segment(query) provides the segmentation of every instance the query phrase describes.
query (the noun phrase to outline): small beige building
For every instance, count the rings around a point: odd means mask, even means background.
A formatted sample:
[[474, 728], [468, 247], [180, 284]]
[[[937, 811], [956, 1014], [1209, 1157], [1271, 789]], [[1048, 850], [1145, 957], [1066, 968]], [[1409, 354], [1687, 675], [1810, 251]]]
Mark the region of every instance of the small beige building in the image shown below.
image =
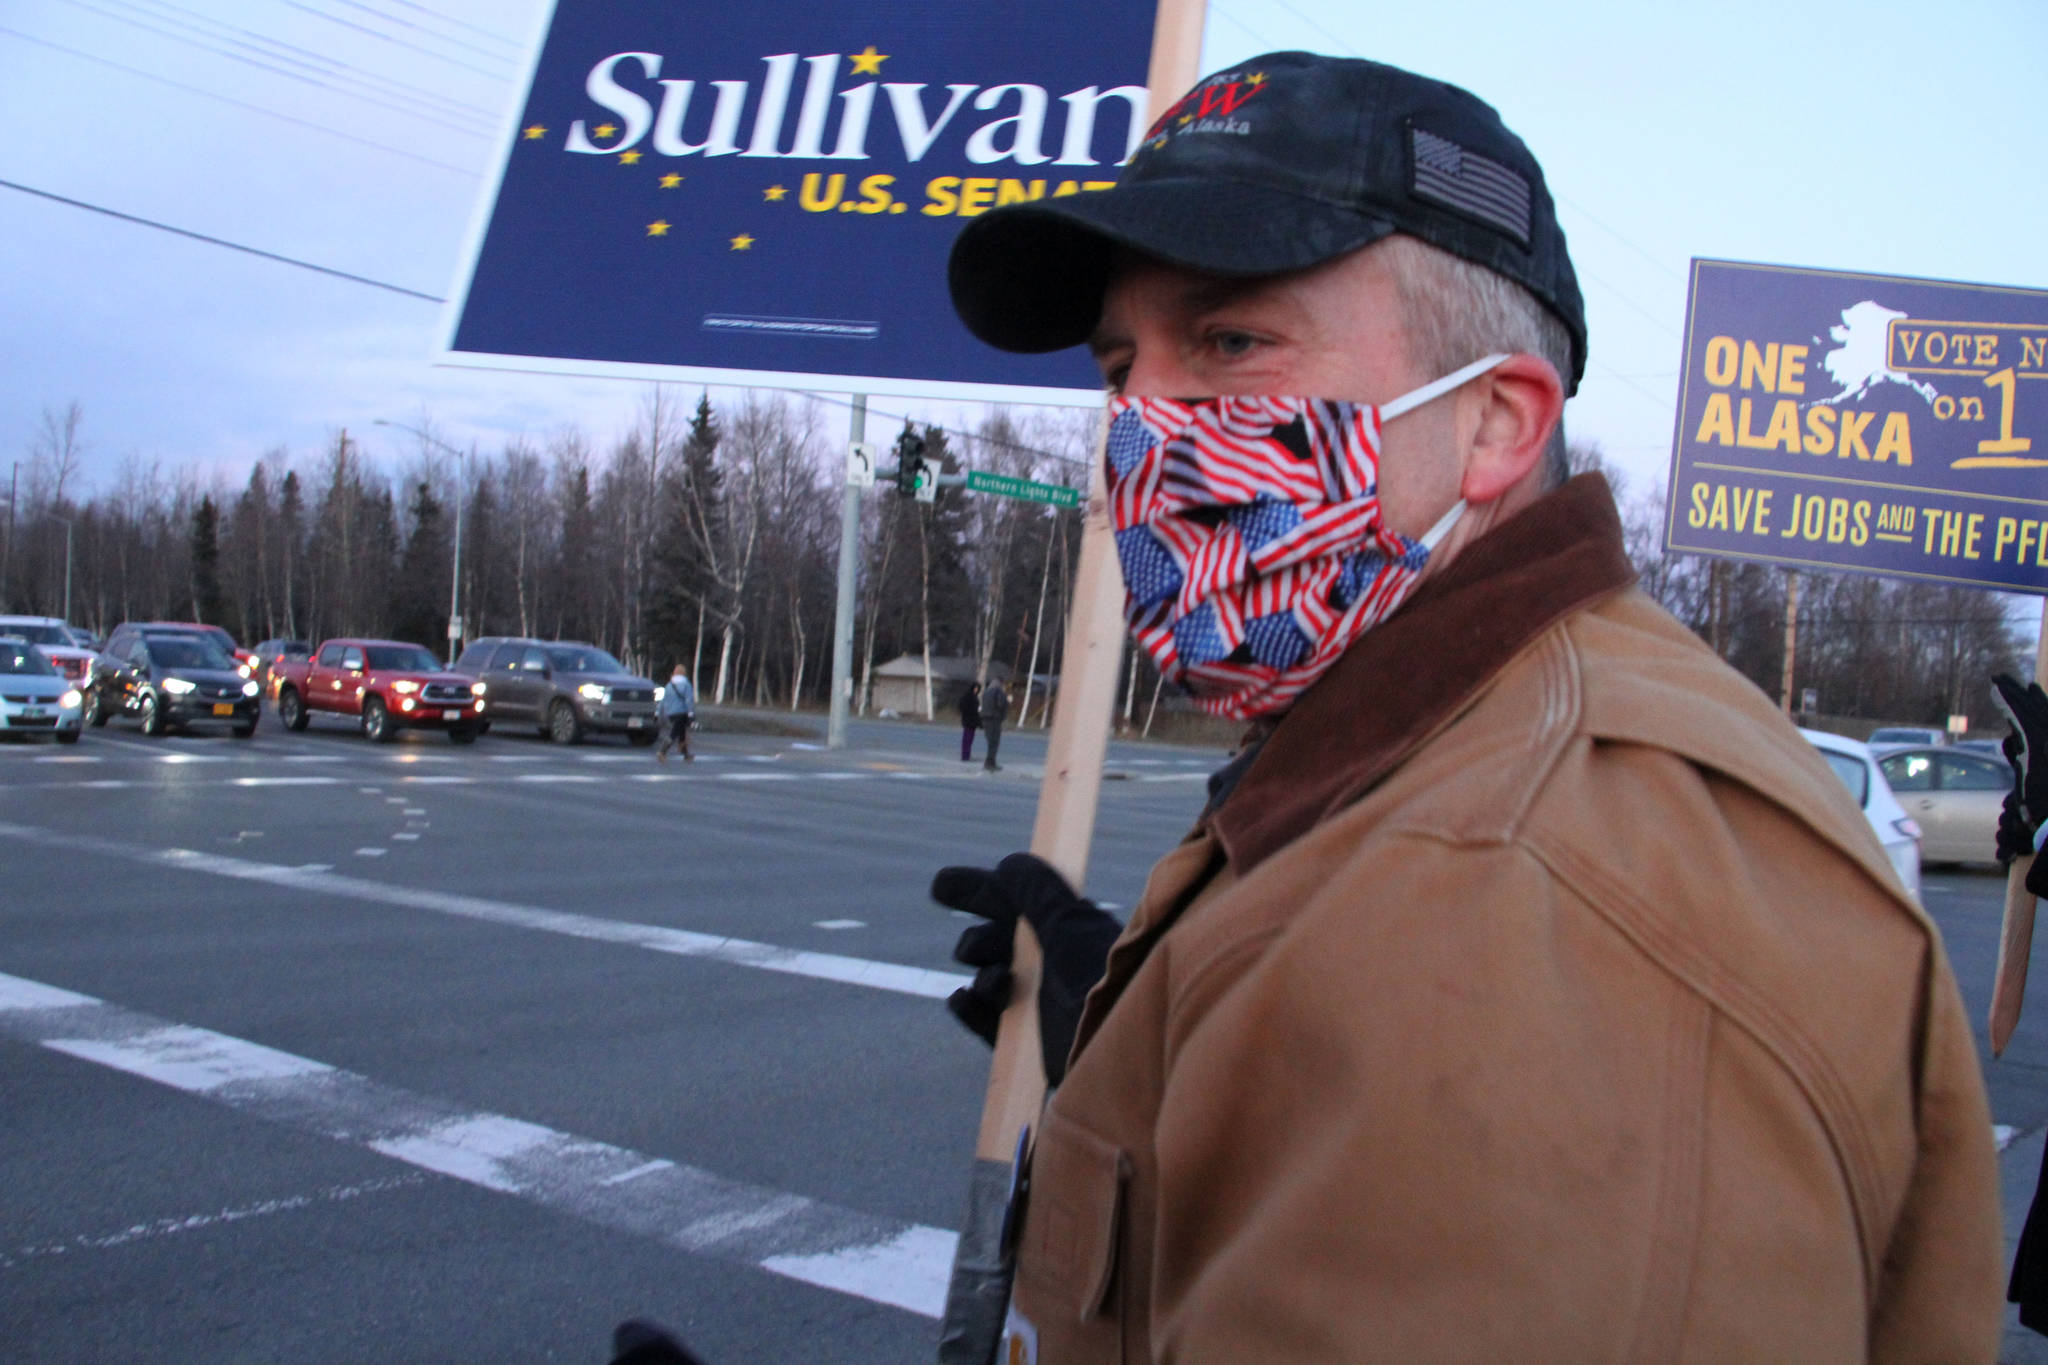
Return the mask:
[[[923, 717], [925, 705], [925, 663], [922, 656], [906, 654], [874, 668], [869, 714], [887, 710], [903, 716]], [[978, 678], [979, 666], [975, 659], [956, 656], [933, 656], [930, 662], [934, 717], [943, 718], [954, 715], [958, 697]], [[991, 661], [989, 678], [1009, 683], [1010, 669], [1005, 665]], [[1013, 698], [1012, 715], [1016, 715], [1018, 698]]]

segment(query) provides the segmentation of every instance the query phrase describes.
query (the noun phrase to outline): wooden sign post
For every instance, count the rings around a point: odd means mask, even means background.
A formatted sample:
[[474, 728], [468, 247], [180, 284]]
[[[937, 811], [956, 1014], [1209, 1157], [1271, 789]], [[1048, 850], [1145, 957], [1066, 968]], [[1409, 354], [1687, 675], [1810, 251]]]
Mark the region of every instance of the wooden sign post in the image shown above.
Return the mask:
[[[1060, 686], [1031, 846], [1077, 889], [1084, 886], [1124, 635], [1121, 609], [1123, 592], [1108, 509], [1104, 470], [1106, 415], [1095, 440], [1073, 603], [1062, 660]], [[1036, 1121], [1046, 1093], [1037, 1015], [1040, 952], [1029, 926], [1019, 919], [1014, 947], [1012, 995], [999, 1027], [972, 1170], [967, 1216], [960, 1233], [937, 1354], [941, 1365], [990, 1365], [1000, 1341], [1009, 1302], [1010, 1266], [1002, 1240], [1013, 1165], [1021, 1133]], [[1148, 127], [1191, 86], [1198, 75], [1206, 0], [1159, 0], [1148, 74]]]
[[[2016, 1026], [2021, 1012], [2029, 967], [2037, 899], [2024, 886], [2034, 858], [2027, 856], [2016, 858], [2009, 869], [1998, 958], [1988, 1022], [1989, 1041], [1994, 1059], [2001, 1055]], [[2041, 635], [2038, 642], [2033, 679], [2040, 684], [2048, 675], [2048, 601], [2044, 601]]]

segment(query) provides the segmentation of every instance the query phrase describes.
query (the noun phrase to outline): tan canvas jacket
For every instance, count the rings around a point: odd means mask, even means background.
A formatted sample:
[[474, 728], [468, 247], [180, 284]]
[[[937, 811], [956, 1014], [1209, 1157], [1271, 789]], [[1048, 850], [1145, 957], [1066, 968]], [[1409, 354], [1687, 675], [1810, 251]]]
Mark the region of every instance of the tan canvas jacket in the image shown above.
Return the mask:
[[1302, 698], [1224, 802], [1156, 869], [1084, 1017], [1073, 1063], [1038, 1134], [1014, 1296], [1046, 1362], [1989, 1362], [2001, 1323], [2001, 1246], [1994, 1151], [1977, 1060], [1938, 932], [1902, 891], [1846, 789], [1765, 697], [1635, 589], [1605, 483], [1581, 477], [1473, 544]]

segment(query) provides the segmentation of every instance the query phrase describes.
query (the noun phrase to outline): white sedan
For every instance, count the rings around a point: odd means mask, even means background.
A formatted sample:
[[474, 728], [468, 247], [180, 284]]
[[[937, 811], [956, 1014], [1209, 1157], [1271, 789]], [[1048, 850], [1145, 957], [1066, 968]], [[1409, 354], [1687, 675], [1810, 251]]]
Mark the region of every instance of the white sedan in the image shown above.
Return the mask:
[[1831, 733], [1802, 729], [1801, 733], [1818, 750], [1858, 802], [1901, 882], [1917, 902], [1920, 896], [1921, 828], [1900, 804], [1867, 744]]
[[52, 734], [59, 743], [76, 743], [82, 730], [83, 700], [80, 691], [51, 664], [37, 647], [15, 638], [0, 637], [0, 736]]
[[1924, 830], [1922, 854], [1928, 863], [1991, 862], [1996, 858], [1997, 829], [2005, 796], [2012, 786], [2012, 770], [2004, 759], [1949, 746], [1877, 749], [1877, 761], [1894, 793]]

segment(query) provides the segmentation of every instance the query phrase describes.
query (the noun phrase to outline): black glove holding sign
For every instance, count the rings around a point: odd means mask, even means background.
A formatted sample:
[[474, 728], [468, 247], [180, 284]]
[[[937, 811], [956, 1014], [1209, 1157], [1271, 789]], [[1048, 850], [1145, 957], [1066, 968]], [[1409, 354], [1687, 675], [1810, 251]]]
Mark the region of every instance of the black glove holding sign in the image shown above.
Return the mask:
[[1030, 924], [1042, 948], [1043, 962], [1038, 1003], [1043, 1062], [1049, 1086], [1062, 1081], [1087, 992], [1103, 975], [1110, 948], [1121, 931], [1119, 921], [1076, 893], [1056, 870], [1035, 855], [1020, 852], [1004, 859], [994, 870], [949, 866], [935, 875], [930, 894], [940, 904], [986, 919], [962, 932], [953, 952], [954, 959], [978, 970], [973, 982], [951, 995], [947, 1007], [972, 1031], [992, 1045], [1012, 987], [1011, 963], [1016, 923], [1020, 916]]
[[[2035, 834], [2048, 818], [2048, 696], [2037, 683], [2024, 687], [2009, 674], [1994, 675], [1994, 698], [2012, 726], [2002, 748], [2015, 773], [2014, 789], [2007, 796], [1998, 831], [1998, 852], [2002, 861], [2033, 853]], [[2028, 878], [2027, 889], [2038, 897], [2048, 897], [2048, 859], [2036, 859]]]

